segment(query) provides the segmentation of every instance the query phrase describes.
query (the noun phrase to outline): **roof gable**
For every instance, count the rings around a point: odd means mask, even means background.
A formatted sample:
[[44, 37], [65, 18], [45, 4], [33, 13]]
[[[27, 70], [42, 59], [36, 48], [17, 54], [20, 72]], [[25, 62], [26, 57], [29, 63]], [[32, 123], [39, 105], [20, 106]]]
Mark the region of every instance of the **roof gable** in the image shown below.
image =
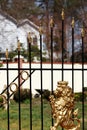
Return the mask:
[[8, 20], [14, 23], [15, 24], [17, 24], [17, 20], [6, 13], [0, 10], [0, 15], [1, 15], [7, 19]]
[[[15, 49], [17, 46], [17, 38], [19, 39], [21, 43], [24, 43], [24, 47], [27, 48], [27, 35], [29, 31], [32, 35], [32, 39], [35, 37], [36, 36], [38, 40], [37, 41], [37, 45], [39, 45], [39, 36], [38, 38], [39, 32], [39, 27], [32, 22], [30, 20], [26, 19], [19, 21], [18, 21], [12, 17], [5, 13], [0, 10], [0, 26], [1, 24], [0, 29], [0, 45], [1, 51], [5, 51], [7, 47], [10, 50], [8, 51]], [[32, 44], [33, 44], [33, 40], [32, 40]]]
[[23, 26], [24, 24], [28, 24], [33, 28], [38, 31], [39, 27], [32, 22], [28, 19], [20, 20], [18, 21], [14, 18], [1, 10], [0, 11], [0, 15], [1, 15], [7, 19], [8, 20], [15, 24], [16, 24], [17, 27]]
[[19, 22], [17, 26], [20, 27], [25, 25], [26, 24], [30, 25], [31, 27], [38, 31], [39, 27], [32, 22], [28, 19], [26, 19], [19, 21]]

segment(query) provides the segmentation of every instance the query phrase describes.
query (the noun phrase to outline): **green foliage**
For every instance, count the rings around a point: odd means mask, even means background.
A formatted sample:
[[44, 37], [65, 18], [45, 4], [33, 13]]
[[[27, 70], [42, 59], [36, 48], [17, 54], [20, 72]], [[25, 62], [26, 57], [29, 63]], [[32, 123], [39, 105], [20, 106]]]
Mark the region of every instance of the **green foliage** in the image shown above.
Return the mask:
[[[21, 89], [20, 92], [20, 102], [24, 102], [23, 101], [30, 98], [30, 90], [28, 89]], [[19, 90], [17, 90], [14, 95], [14, 98], [13, 99], [17, 102], [19, 102]]]
[[45, 62], [49, 60], [44, 57], [42, 57], [42, 61]]
[[3, 99], [0, 95], [0, 103], [4, 102], [3, 101]]
[[3, 101], [4, 101], [2, 97], [0, 95], [0, 107], [3, 107]]
[[[30, 60], [29, 58], [32, 57], [31, 58], [31, 62], [32, 60], [33, 62], [35, 56], [39, 62], [40, 58], [40, 51], [37, 45], [31, 45], [31, 52], [29, 52], [22, 46], [20, 54], [23, 56], [25, 57], [23, 58], [26, 58], [29, 62]], [[44, 57], [42, 57], [42, 61], [45, 62], [48, 60], [45, 58], [45, 53], [43, 53]], [[14, 57], [14, 52], [16, 56], [17, 54], [17, 50], [16, 50], [13, 52], [12, 53]], [[30, 56], [30, 57], [29, 57], [29, 56]]]
[[17, 55], [17, 52], [13, 51], [14, 52], [10, 52], [9, 55], [10, 60], [12, 61], [13, 57]]
[[4, 66], [2, 65], [4, 64], [0, 63], [0, 67]]
[[82, 92], [78, 92], [80, 93], [75, 93], [75, 101], [82, 101], [84, 97], [84, 101], [86, 101], [87, 99], [87, 93], [83, 93], [85, 94], [83, 96]]
[[37, 46], [38, 45], [32, 45], [31, 48], [31, 60], [35, 59], [33, 58], [35, 57], [39, 58], [40, 56], [40, 51]]
[[[21, 49], [20, 54], [23, 56], [25, 56], [23, 57], [29, 60], [30, 60], [29, 57], [30, 54], [31, 56], [31, 61], [33, 61], [35, 56], [36, 57], [38, 58], [36, 59], [40, 59], [40, 51], [37, 45], [31, 45], [31, 52], [28, 52], [23, 46], [23, 44], [21, 44]], [[11, 61], [15, 55], [18, 55], [17, 47], [16, 49], [10, 52], [9, 53], [9, 57]], [[46, 58], [43, 58], [43, 61], [46, 61]]]

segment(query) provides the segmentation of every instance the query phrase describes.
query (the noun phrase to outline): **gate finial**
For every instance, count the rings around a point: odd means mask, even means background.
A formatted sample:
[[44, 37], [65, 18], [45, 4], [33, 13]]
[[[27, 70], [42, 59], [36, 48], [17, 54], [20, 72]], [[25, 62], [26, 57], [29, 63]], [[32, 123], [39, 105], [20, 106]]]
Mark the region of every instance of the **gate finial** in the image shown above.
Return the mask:
[[18, 40], [17, 45], [18, 51], [20, 51], [20, 40]]
[[[72, 93], [72, 89], [68, 86], [68, 82], [64, 81], [59, 81], [61, 82], [58, 82], [56, 90], [54, 91], [54, 95], [52, 95], [49, 97], [50, 101], [50, 103], [52, 110], [52, 115], [56, 122], [55, 121], [54, 126], [51, 127], [50, 130], [57, 130], [57, 127], [60, 126], [65, 129], [68, 130], [79, 130], [80, 128], [80, 121], [77, 117], [78, 113], [78, 109], [74, 110], [73, 114], [72, 111], [74, 108], [74, 94]], [[76, 123], [78, 124], [74, 124], [74, 121], [78, 122]]]
[[42, 35], [43, 31], [41, 23], [39, 29], [39, 34]]
[[31, 34], [29, 31], [27, 38], [28, 42], [31, 43], [32, 43], [32, 39]]
[[81, 35], [83, 38], [85, 34], [84, 27], [82, 27], [81, 34]]
[[50, 27], [53, 28], [54, 26], [54, 21], [52, 16], [51, 15], [50, 23]]
[[62, 20], [64, 20], [65, 15], [64, 10], [63, 8], [62, 10], [62, 14], [61, 12]]
[[8, 49], [6, 49], [6, 53], [5, 54], [7, 60], [8, 58]]
[[72, 28], [74, 28], [75, 22], [74, 17], [72, 17], [72, 23], [71, 24]]

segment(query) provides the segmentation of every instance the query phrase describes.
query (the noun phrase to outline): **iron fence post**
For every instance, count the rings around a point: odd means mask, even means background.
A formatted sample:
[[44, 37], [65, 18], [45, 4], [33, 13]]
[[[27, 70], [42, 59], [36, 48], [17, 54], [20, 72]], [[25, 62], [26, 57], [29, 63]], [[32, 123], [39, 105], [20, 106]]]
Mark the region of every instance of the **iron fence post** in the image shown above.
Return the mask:
[[[50, 38], [51, 36], [51, 90], [53, 95], [53, 32], [54, 24], [53, 17], [51, 17], [50, 24], [51, 33], [50, 31], [51, 35]], [[52, 127], [53, 125], [53, 117], [52, 119]]]
[[7, 121], [8, 119], [7, 125], [8, 123], [8, 130], [10, 130], [10, 119], [9, 106], [9, 76], [8, 63], [8, 49], [6, 49], [6, 59], [7, 71], [7, 93], [6, 91], [7, 97], [7, 104], [6, 102], [7, 108], [7, 114], [8, 118]]
[[84, 126], [84, 120], [85, 122], [84, 117], [84, 37], [85, 33], [84, 30], [84, 26], [81, 31], [82, 45], [82, 129], [84, 130], [85, 129]]
[[64, 13], [64, 9], [62, 9], [62, 14], [61, 12], [62, 20], [62, 82], [64, 79], [64, 20], [65, 14]]
[[75, 23], [74, 18], [73, 16], [71, 25], [72, 27], [72, 90], [74, 93], [74, 29]]
[[18, 76], [19, 74], [18, 81], [18, 88], [19, 100], [19, 130], [21, 130], [21, 109], [20, 96], [21, 92], [20, 87], [20, 41], [18, 39]]
[[43, 81], [42, 83], [43, 79], [42, 68], [42, 34], [43, 32], [41, 24], [39, 28], [40, 42], [40, 69], [41, 83], [41, 130], [43, 130]]
[[30, 130], [32, 130], [32, 87], [31, 74], [31, 44], [32, 40], [30, 32], [29, 31], [27, 39], [28, 41], [28, 53], [29, 57], [28, 55], [29, 68], [30, 72], [29, 70], [30, 74]]

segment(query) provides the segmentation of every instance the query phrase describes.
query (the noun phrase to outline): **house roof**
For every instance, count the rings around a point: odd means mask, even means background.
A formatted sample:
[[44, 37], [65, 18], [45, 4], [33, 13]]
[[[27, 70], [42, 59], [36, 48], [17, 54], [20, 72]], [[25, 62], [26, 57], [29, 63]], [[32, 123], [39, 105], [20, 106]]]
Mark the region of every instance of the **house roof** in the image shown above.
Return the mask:
[[37, 30], [40, 28], [28, 19], [23, 19], [25, 20], [21, 20], [19, 21], [17, 26], [19, 27], [25, 25], [25, 24], [29, 24], [29, 25]]
[[17, 24], [17, 20], [11, 16], [9, 15], [5, 12], [1, 10], [0, 11], [0, 15], [4, 16], [4, 17], [15, 24]]
[[25, 19], [17, 21], [16, 19], [9, 15], [5, 12], [1, 10], [0, 11], [0, 15], [4, 16], [5, 18], [17, 25], [17, 27], [24, 26], [22, 25], [28, 24], [32, 27], [36, 29], [38, 32], [39, 27], [32, 22], [28, 19]]

